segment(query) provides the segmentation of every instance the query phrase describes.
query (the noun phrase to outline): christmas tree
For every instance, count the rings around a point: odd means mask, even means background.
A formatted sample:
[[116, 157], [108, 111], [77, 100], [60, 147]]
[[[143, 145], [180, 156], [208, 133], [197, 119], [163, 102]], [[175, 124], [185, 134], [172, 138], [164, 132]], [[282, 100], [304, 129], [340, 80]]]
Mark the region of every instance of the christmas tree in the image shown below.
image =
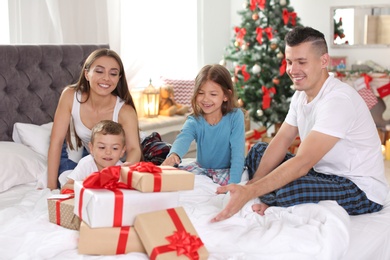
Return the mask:
[[228, 66], [233, 76], [233, 80], [238, 96], [240, 105], [249, 112], [250, 117], [254, 122], [258, 122], [268, 128], [274, 124], [283, 122], [289, 108], [290, 99], [294, 92], [291, 81], [286, 72], [286, 63], [284, 53], [285, 46], [284, 39], [286, 33], [296, 26], [300, 25], [300, 21], [289, 0], [250, 0], [244, 3], [244, 10], [237, 11], [242, 17], [241, 25], [234, 28], [235, 34], [230, 44], [226, 49], [226, 53], [221, 63]]

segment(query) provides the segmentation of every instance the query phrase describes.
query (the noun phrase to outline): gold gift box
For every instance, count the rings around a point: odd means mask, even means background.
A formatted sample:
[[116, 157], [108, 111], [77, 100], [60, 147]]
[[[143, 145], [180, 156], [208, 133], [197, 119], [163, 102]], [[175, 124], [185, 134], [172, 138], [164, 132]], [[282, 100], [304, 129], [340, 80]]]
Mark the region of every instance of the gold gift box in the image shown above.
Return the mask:
[[[200, 246], [195, 246], [196, 253], [199, 257], [200, 260], [208, 258], [209, 254], [207, 250], [201, 241], [195, 229], [182, 206], [170, 209], [141, 214], [137, 215], [134, 226], [145, 248], [147, 253], [150, 257], [150, 259], [168, 260], [175, 259], [189, 259], [189, 257], [184, 254], [178, 255], [177, 251], [173, 249], [166, 249], [170, 244], [169, 240], [166, 238], [172, 236], [178, 231], [178, 233], [183, 234], [181, 231], [185, 231], [188, 236], [178, 236], [178, 240], [179, 244], [186, 240], [199, 242], [201, 243], [193, 243]], [[183, 226], [184, 230], [181, 230], [177, 227]], [[173, 221], [180, 222], [177, 224]], [[175, 217], [172, 217], [172, 212]]]
[[133, 226], [127, 227], [94, 228], [89, 227], [85, 222], [81, 222], [80, 231], [78, 246], [78, 254], [101, 255], [108, 255], [125, 254], [131, 252], [135, 252], [146, 253], [141, 241], [136, 231]]
[[[53, 223], [69, 229], [78, 230], [79, 230], [80, 226], [80, 221], [79, 217], [74, 214], [74, 198], [64, 199], [48, 198], [49, 221]], [[60, 223], [57, 223], [57, 205], [56, 207], [57, 202], [59, 203]]]
[[139, 191], [144, 192], [165, 192], [187, 190], [192, 190], [194, 187], [194, 181], [195, 177], [193, 173], [183, 170], [178, 169], [174, 167], [168, 166], [156, 166], [163, 171], [158, 175], [161, 175], [161, 186], [159, 187], [158, 183], [155, 182], [155, 177], [153, 174], [146, 172], [132, 171], [132, 179], [130, 184], [128, 178], [128, 174], [131, 168], [129, 167], [122, 166], [121, 171], [121, 181], [127, 184], [133, 188]]

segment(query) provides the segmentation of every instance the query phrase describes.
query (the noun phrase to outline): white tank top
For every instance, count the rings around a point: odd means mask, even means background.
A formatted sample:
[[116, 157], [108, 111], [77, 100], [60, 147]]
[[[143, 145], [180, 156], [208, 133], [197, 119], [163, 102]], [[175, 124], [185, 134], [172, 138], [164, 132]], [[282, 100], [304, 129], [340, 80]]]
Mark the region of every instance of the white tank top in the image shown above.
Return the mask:
[[[85, 126], [81, 120], [80, 113], [80, 105], [79, 100], [81, 100], [81, 92], [75, 92], [71, 113], [74, 126], [77, 134], [81, 140], [84, 147], [89, 151], [88, 143], [90, 142], [91, 134], [91, 129]], [[118, 118], [119, 112], [121, 108], [124, 104], [124, 101], [118, 97], [117, 98], [113, 114], [112, 119], [114, 122], [118, 122]]]

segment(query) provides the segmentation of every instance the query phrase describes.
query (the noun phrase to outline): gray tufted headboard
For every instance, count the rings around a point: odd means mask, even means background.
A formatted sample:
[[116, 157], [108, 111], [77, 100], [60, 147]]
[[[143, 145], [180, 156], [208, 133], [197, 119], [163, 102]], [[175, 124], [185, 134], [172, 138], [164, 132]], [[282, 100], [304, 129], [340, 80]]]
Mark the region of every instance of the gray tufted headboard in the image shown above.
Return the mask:
[[64, 87], [77, 81], [84, 61], [91, 52], [99, 48], [109, 48], [108, 44], [96, 45], [73, 45], [0, 45], [0, 141], [11, 141], [14, 122], [30, 123], [39, 125], [53, 121], [53, 118], [59, 97]]

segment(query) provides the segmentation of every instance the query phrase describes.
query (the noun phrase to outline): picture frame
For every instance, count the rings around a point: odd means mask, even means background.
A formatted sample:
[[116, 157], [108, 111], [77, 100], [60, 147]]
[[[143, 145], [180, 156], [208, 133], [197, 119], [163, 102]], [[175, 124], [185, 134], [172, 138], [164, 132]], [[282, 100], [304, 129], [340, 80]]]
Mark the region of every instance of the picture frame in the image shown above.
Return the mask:
[[330, 61], [328, 67], [329, 70], [332, 71], [342, 71], [346, 70], [347, 62], [347, 57], [345, 56], [330, 56]]

